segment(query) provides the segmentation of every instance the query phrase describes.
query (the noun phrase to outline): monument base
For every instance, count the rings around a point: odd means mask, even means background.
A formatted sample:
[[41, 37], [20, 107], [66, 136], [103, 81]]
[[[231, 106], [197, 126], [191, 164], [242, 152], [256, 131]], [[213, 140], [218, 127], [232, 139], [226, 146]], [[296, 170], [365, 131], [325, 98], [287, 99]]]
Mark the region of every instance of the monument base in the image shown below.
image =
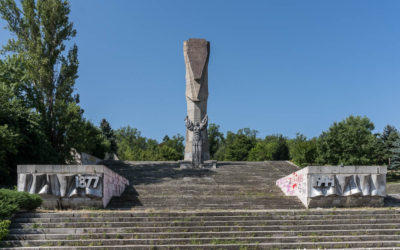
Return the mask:
[[125, 177], [121, 176], [104, 165], [17, 165], [18, 177], [18, 191], [21, 191], [38, 194], [42, 197], [43, 201], [42, 207], [48, 209], [64, 209], [68, 208], [75, 209], [79, 209], [85, 207], [90, 207], [105, 208], [113, 196], [121, 196], [129, 182]]
[[326, 207], [378, 207], [384, 205], [384, 198], [386, 195], [386, 182], [387, 166], [308, 166], [276, 181], [276, 185], [279, 186], [285, 195], [290, 196], [297, 196], [306, 208]]
[[209, 168], [216, 169], [217, 167], [217, 162], [216, 160], [212, 160], [204, 161], [204, 163], [197, 167], [192, 164], [192, 161], [185, 160], [182, 160], [178, 161], [181, 169], [205, 169]]

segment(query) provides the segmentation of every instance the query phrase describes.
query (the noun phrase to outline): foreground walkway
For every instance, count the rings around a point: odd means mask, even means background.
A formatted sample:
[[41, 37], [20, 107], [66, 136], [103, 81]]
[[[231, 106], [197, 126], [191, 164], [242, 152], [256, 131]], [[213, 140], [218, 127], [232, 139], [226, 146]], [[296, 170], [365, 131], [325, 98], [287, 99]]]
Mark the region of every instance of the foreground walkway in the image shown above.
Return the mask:
[[400, 211], [393, 209], [331, 210], [310, 210], [230, 211], [206, 212], [197, 211], [187, 212], [102, 211], [63, 212], [55, 213], [22, 213], [17, 215], [11, 226], [11, 233], [6, 241], [0, 243], [4, 247], [23, 247], [27, 249], [47, 248], [56, 249], [235, 249], [332, 248], [370, 248], [387, 247], [396, 248], [400, 246]]

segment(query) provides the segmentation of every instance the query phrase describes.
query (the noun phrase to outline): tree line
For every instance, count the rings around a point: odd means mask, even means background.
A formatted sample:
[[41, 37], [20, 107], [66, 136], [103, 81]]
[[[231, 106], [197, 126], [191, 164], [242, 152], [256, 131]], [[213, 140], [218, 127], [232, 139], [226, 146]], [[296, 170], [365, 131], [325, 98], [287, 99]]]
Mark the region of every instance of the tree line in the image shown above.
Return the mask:
[[[290, 160], [299, 166], [314, 165], [387, 165], [391, 168], [396, 169], [400, 166], [400, 132], [393, 126], [387, 125], [381, 133], [373, 133], [374, 125], [368, 117], [350, 116], [341, 121], [333, 123], [328, 130], [324, 131], [318, 137], [310, 138], [298, 133], [295, 138], [289, 138], [281, 134], [269, 135], [264, 138], [258, 138], [256, 130], [247, 128], [239, 129], [236, 133], [229, 131], [225, 134], [221, 132], [219, 125], [211, 123], [208, 128], [209, 149], [211, 158], [220, 161], [255, 161], [278, 160]], [[161, 143], [141, 136], [140, 132], [136, 129], [128, 126], [115, 131], [117, 153], [121, 160], [178, 160], [183, 158], [184, 150], [184, 138], [179, 134], [170, 138], [166, 135]]]
[[[75, 89], [75, 82], [78, 77], [78, 47], [71, 41], [77, 34], [69, 18], [70, 8], [68, 1], [60, 0], [23, 0], [17, 5], [14, 0], [0, 0], [0, 16], [13, 37], [0, 49], [0, 185], [16, 184], [16, 164], [64, 164], [72, 159], [71, 152], [72, 147], [79, 152], [85, 152], [101, 158], [108, 152], [116, 153], [121, 160], [178, 160], [183, 158], [184, 150], [184, 137], [178, 134], [171, 137], [165, 136], [161, 142], [142, 136], [138, 129], [128, 126], [113, 130], [107, 120], [103, 119], [98, 127], [84, 117], [84, 110], [79, 106], [80, 98]], [[373, 134], [374, 125], [367, 117], [351, 116], [342, 121], [335, 123], [318, 137], [309, 139], [300, 133], [293, 140], [282, 135], [271, 135], [258, 139], [256, 130], [245, 128], [232, 132], [222, 133], [218, 125], [210, 124], [208, 131], [211, 158], [222, 161], [242, 161], [291, 160], [301, 166], [316, 164], [344, 164], [348, 165], [387, 164], [392, 168], [400, 167], [400, 146], [399, 133], [395, 127], [387, 126], [382, 133]]]

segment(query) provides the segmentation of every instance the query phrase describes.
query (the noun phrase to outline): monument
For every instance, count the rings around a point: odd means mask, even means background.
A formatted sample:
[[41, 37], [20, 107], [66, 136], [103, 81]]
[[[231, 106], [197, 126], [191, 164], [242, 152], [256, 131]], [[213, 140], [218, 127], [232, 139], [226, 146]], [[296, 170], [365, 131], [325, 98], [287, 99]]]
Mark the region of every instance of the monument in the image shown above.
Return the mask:
[[17, 165], [18, 179], [18, 191], [24, 191], [33, 194], [38, 194], [42, 197], [43, 201], [42, 207], [52, 209], [56, 208], [60, 209], [71, 208], [78, 209], [84, 207], [92, 207], [105, 208], [113, 196], [121, 196], [129, 182], [125, 177], [121, 176], [107, 167], [102, 165]]
[[187, 130], [186, 131], [186, 142], [184, 160], [180, 162], [181, 167], [206, 167], [210, 165], [216, 167], [216, 161], [207, 161], [210, 159], [209, 150], [207, 128], [208, 120], [207, 111], [208, 89], [208, 65], [210, 50], [210, 43], [204, 39], [190, 39], [184, 42], [184, 56], [186, 68], [186, 90], [187, 112], [187, 116], [185, 120]]
[[276, 181], [276, 183], [287, 196], [297, 196], [306, 208], [327, 207], [357, 207], [370, 206], [375, 207], [384, 206], [384, 198], [386, 195], [386, 182], [387, 166], [345, 166], [308, 166]]

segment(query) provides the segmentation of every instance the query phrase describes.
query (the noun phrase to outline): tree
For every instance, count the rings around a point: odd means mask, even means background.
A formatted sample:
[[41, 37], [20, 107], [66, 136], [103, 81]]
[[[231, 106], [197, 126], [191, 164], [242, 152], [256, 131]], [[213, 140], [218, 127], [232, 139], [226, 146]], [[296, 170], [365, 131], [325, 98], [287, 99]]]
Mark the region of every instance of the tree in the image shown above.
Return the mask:
[[250, 150], [254, 147], [257, 141], [256, 136], [257, 132], [256, 130], [252, 130], [248, 128], [239, 129], [237, 133], [235, 134], [229, 131], [228, 131], [227, 135], [226, 144], [225, 155], [224, 160], [231, 161], [247, 161]]
[[318, 139], [317, 145], [318, 155], [317, 162], [323, 164], [330, 164], [337, 165], [342, 163], [346, 165], [353, 165], [376, 164], [376, 157], [377, 153], [375, 149], [377, 141], [377, 136], [373, 134], [374, 124], [366, 117], [354, 116], [350, 116], [338, 123], [336, 122], [330, 127], [328, 131], [322, 133]]
[[116, 138], [118, 151], [116, 152], [121, 160], [140, 160], [141, 158], [142, 151], [146, 149], [146, 138], [142, 137], [140, 132], [135, 128], [129, 126], [123, 127], [115, 131]]
[[17, 55], [23, 59], [25, 66], [25, 76], [30, 85], [30, 90], [27, 95], [35, 110], [41, 117], [40, 124], [45, 132], [47, 139], [56, 153], [57, 161], [62, 163], [69, 155], [70, 149], [74, 146], [67, 135], [77, 133], [73, 131], [80, 128], [69, 126], [70, 121], [82, 119], [82, 111], [77, 104], [79, 103], [79, 95], [73, 95], [73, 90], [78, 71], [77, 46], [73, 45], [66, 53], [66, 42], [76, 35], [73, 25], [69, 20], [70, 7], [67, 1], [57, 0], [21, 0], [21, 10], [13, 0], [0, 0], [0, 15], [6, 21], [8, 30], [14, 35], [15, 39], [10, 39], [7, 45], [2, 48], [5, 53]]
[[222, 147], [225, 142], [224, 134], [219, 131], [220, 126], [216, 124], [212, 123], [210, 123], [208, 129], [208, 138], [210, 157], [212, 159], [216, 159], [215, 156], [215, 155], [220, 148]]
[[14, 184], [16, 180], [16, 164], [25, 164], [34, 162], [38, 164], [45, 163], [50, 160], [52, 155], [54, 155], [51, 146], [47, 141], [39, 125], [40, 117], [31, 109], [30, 104], [25, 95], [29, 90], [24, 78], [24, 66], [21, 60], [16, 56], [12, 56], [0, 61], [0, 183], [5, 184]]
[[110, 144], [110, 149], [109, 151], [116, 154], [117, 153], [117, 149], [116, 138], [114, 132], [109, 123], [106, 119], [103, 118], [100, 124], [100, 128], [102, 132], [102, 133], [106, 138]]
[[393, 170], [399, 170], [400, 168], [400, 138], [393, 143], [391, 150], [392, 154], [391, 158], [392, 158], [391, 162], [388, 167], [388, 169]]
[[183, 159], [184, 155], [184, 143], [183, 145], [184, 137], [179, 134], [172, 136], [172, 140], [169, 136], [166, 135], [163, 139], [162, 143], [159, 144], [159, 147], [158, 152], [159, 156], [156, 158], [160, 160], [175, 161]]
[[379, 146], [378, 151], [379, 149], [380, 157], [382, 158], [381, 162], [386, 164], [391, 165], [391, 158], [393, 154], [392, 150], [396, 142], [400, 137], [398, 130], [393, 126], [389, 125], [387, 125], [380, 136], [380, 140], [378, 146]]
[[257, 144], [250, 150], [249, 155], [249, 160], [252, 161], [278, 160], [289, 160], [289, 149], [285, 138], [281, 135], [272, 135], [270, 136], [266, 136], [264, 140], [258, 140]]
[[[93, 123], [85, 119], [81, 119], [70, 123], [71, 126], [79, 126], [79, 130], [72, 129], [76, 134], [71, 132], [66, 135], [67, 137], [66, 139], [73, 144], [75, 149], [79, 152], [84, 152], [90, 154], [99, 158], [104, 159], [106, 152], [110, 152], [110, 143], [107, 139], [103, 134], [100, 128], [96, 127]], [[69, 130], [69, 127], [66, 128]]]
[[317, 155], [317, 142], [316, 138], [309, 140], [303, 135], [297, 132], [296, 137], [296, 138], [289, 141], [289, 148], [290, 156], [293, 162], [298, 165], [300, 166], [304, 166], [309, 165], [315, 163], [315, 162]]

